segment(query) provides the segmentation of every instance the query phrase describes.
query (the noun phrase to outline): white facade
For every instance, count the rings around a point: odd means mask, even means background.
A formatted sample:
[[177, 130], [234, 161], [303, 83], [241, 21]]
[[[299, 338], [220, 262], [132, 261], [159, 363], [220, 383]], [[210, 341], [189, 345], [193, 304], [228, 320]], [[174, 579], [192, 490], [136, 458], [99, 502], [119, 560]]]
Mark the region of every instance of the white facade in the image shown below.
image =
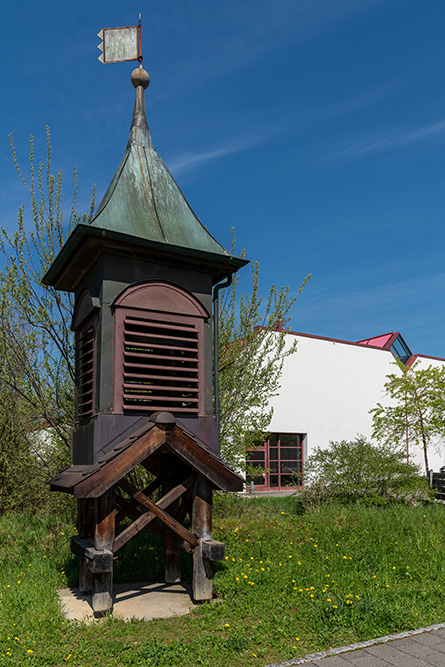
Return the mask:
[[[373, 343], [362, 344], [323, 338], [299, 333], [288, 333], [286, 342], [289, 346], [297, 339], [297, 352], [285, 359], [279, 395], [270, 399], [274, 412], [269, 431], [279, 434], [291, 433], [304, 434], [304, 460], [317, 447], [326, 448], [330, 441], [352, 440], [359, 434], [371, 439], [372, 421], [369, 411], [379, 402], [386, 406], [390, 401], [385, 394], [384, 385], [388, 374], [397, 372], [397, 367], [394, 363], [395, 359], [390, 349], [369, 346]], [[432, 448], [428, 453], [430, 468], [438, 471], [445, 463], [445, 451], [438, 452]], [[445, 366], [445, 360], [418, 356], [421, 367]], [[410, 458], [424, 468], [423, 455], [420, 448], [411, 445]]]

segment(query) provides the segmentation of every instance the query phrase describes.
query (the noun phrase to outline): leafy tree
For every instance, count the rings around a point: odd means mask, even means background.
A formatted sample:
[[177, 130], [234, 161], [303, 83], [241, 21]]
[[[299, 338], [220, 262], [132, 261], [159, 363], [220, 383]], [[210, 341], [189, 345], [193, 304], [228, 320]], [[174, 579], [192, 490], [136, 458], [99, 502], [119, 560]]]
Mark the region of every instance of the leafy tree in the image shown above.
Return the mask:
[[392, 446], [400, 446], [412, 444], [422, 447], [426, 474], [429, 470], [428, 455], [428, 449], [430, 445], [438, 445], [440, 440], [445, 437], [445, 367], [439, 368], [431, 365], [426, 368], [420, 368], [418, 360], [410, 368], [396, 360], [399, 372], [387, 375], [387, 381], [384, 386], [386, 393], [393, 401], [392, 405], [384, 407], [379, 403], [370, 412], [373, 418], [373, 437], [382, 443]]
[[272, 284], [266, 302], [259, 295], [259, 264], [251, 262], [251, 289], [249, 294], [239, 295], [239, 277], [235, 276], [232, 283], [220, 303], [219, 349], [220, 399], [220, 441], [222, 457], [233, 466], [244, 467], [247, 450], [258, 445], [268, 431], [273, 412], [269, 405], [269, 399], [278, 393], [284, 360], [288, 356], [296, 352], [296, 342], [286, 345], [286, 327], [290, 320], [290, 311], [310, 278], [306, 277], [295, 296], [291, 296], [289, 286], [278, 289]]
[[426, 479], [420, 476], [418, 466], [407, 463], [403, 452], [390, 447], [372, 444], [362, 435], [351, 441], [331, 442], [327, 449], [317, 448], [307, 460], [305, 470], [305, 487], [300, 497], [304, 506], [308, 507], [324, 502], [338, 501], [343, 503], [362, 502], [369, 504], [385, 505], [394, 502], [409, 502], [428, 499], [430, 495]]
[[[35, 164], [33, 136], [30, 137], [30, 175], [25, 177], [19, 166], [11, 135], [10, 140], [14, 164], [30, 198], [31, 230], [25, 228], [25, 208], [20, 206], [16, 231], [11, 235], [2, 227], [0, 233], [0, 249], [4, 258], [4, 265], [0, 275], [0, 402], [0, 439], [6, 433], [1, 445], [5, 471], [19, 471], [16, 458], [6, 446], [6, 439], [20, 439], [21, 447], [16, 450], [22, 453], [20, 461], [31, 461], [34, 477], [42, 482], [69, 460], [70, 430], [74, 416], [74, 347], [70, 324], [72, 305], [72, 296], [42, 285], [41, 278], [62, 246], [67, 235], [79, 221], [87, 222], [91, 219], [94, 207], [94, 189], [89, 214], [79, 215], [76, 210], [77, 173], [73, 171], [73, 192], [72, 205], [68, 221], [64, 220], [62, 208], [62, 173], [52, 174], [50, 135], [47, 127], [46, 140], [46, 163]], [[51, 441], [44, 434], [43, 428], [50, 429]], [[24, 482], [29, 485], [31, 479], [24, 474]]]

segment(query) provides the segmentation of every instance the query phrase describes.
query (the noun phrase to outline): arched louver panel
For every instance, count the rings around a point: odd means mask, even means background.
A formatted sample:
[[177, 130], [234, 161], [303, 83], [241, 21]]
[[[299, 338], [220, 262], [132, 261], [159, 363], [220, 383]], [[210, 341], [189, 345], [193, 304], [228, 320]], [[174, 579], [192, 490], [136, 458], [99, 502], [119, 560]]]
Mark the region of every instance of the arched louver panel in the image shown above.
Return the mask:
[[203, 413], [203, 329], [204, 319], [208, 314], [192, 295], [171, 284], [155, 282], [137, 285], [130, 288], [118, 298], [115, 305], [116, 331], [115, 404], [115, 411], [130, 412], [151, 412], [166, 410], [180, 416], [196, 416]]
[[95, 331], [93, 323], [78, 332], [78, 341], [76, 365], [76, 389], [77, 393], [76, 408], [77, 418], [80, 419], [91, 416], [93, 412], [94, 351]]
[[86, 289], [77, 297], [72, 320], [71, 327], [76, 333], [76, 358], [75, 362], [76, 374], [75, 388], [76, 400], [76, 418], [80, 420], [90, 418], [95, 413], [95, 383], [96, 361], [96, 335], [98, 316], [100, 309], [100, 301], [92, 289]]

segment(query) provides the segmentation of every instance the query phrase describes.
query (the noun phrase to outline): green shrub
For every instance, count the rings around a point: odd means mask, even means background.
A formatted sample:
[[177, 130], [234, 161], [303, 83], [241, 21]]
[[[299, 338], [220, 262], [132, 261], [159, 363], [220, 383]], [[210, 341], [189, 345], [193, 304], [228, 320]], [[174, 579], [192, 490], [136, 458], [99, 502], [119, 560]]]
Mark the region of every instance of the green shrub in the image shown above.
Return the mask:
[[338, 501], [343, 503], [360, 502], [376, 505], [385, 505], [397, 502], [407, 504], [431, 500], [432, 496], [426, 479], [420, 475], [419, 468], [406, 460], [404, 452], [387, 447], [374, 445], [361, 435], [352, 441], [331, 442], [328, 449], [317, 448], [307, 461], [305, 475], [305, 487], [299, 498], [305, 507], [322, 502]]

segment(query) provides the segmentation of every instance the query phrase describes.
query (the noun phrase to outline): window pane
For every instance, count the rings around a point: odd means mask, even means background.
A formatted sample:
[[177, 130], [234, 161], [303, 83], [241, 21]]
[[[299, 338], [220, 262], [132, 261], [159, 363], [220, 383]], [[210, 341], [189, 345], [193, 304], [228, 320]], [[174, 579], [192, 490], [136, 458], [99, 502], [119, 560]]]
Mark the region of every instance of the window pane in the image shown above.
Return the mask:
[[301, 470], [301, 465], [300, 461], [282, 461], [280, 467], [280, 472], [283, 473], [299, 473]]
[[301, 458], [301, 448], [290, 448], [280, 449], [280, 457], [282, 461], [285, 460], [285, 461], [292, 460], [300, 460]]
[[275, 473], [279, 472], [278, 471], [278, 461], [270, 461], [270, 466], [269, 464], [270, 472]]
[[281, 447], [301, 447], [301, 434], [294, 434], [288, 433], [286, 434], [280, 434], [280, 443]]
[[297, 486], [299, 483], [298, 479], [290, 475], [281, 475], [281, 484], [279, 484], [283, 487], [290, 486]]
[[250, 486], [250, 484], [253, 480], [255, 486], [265, 485], [265, 480], [263, 476], [257, 477], [254, 478], [248, 475], [247, 474], [246, 479], [247, 486]]
[[278, 475], [270, 475], [270, 487], [278, 487]]
[[269, 451], [269, 456], [271, 461], [274, 460], [274, 461], [278, 460], [278, 448], [276, 447], [271, 447]]
[[265, 458], [265, 451], [263, 450], [257, 450], [255, 451], [248, 451], [247, 454], [247, 461], [250, 462], [257, 461], [255, 462], [261, 463], [264, 468]]
[[411, 354], [409, 349], [404, 343], [400, 336], [395, 340], [395, 341], [391, 347], [391, 350], [395, 356], [399, 358], [404, 364]]

